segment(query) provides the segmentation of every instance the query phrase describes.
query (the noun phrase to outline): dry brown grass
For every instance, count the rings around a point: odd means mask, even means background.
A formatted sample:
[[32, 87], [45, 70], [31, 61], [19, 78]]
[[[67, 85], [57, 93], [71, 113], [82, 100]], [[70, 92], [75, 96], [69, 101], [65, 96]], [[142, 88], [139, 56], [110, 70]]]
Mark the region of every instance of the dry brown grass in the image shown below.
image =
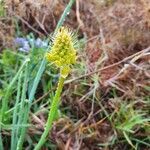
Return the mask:
[[[95, 0], [96, 6], [93, 4], [86, 1], [86, 5], [84, 5], [84, 1], [80, 3], [87, 8], [83, 8], [84, 12], [82, 16], [82, 10], [81, 13], [81, 19], [84, 23], [84, 30], [87, 34], [89, 38], [96, 36], [95, 39], [91, 40], [87, 45], [87, 52], [89, 56], [90, 66], [92, 62], [93, 69], [101, 67], [110, 65], [114, 63], [118, 62], [147, 48], [150, 46], [150, 40], [149, 42], [150, 34], [150, 24], [149, 20], [150, 16], [150, 1], [144, 1], [140, 0], [126, 1], [120, 0], [112, 2], [112, 4], [107, 6], [102, 6]], [[140, 57], [133, 61], [129, 60], [117, 66], [108, 69], [101, 72], [101, 83], [104, 85], [107, 81], [107, 85], [116, 87], [118, 89], [123, 89], [120, 91], [127, 91], [125, 92], [133, 91], [130, 95], [134, 95], [136, 92], [139, 93], [142, 86], [143, 88], [145, 84], [150, 84], [148, 83], [149, 75], [149, 49], [145, 56]], [[90, 31], [89, 33], [85, 30]], [[93, 64], [94, 60], [96, 63]]]
[[[91, 72], [99, 72], [99, 83], [101, 88], [96, 88], [96, 96], [102, 101], [104, 108], [110, 112], [116, 111], [117, 107], [109, 101], [111, 97], [109, 93], [113, 86], [116, 88], [120, 99], [138, 99], [143, 96], [143, 97], [149, 94], [144, 87], [150, 85], [149, 81], [150, 75], [150, 0], [109, 0], [105, 3], [102, 3], [98, 0], [76, 0], [76, 4], [70, 14], [65, 24], [75, 29], [79, 28], [79, 37], [87, 36], [87, 41], [85, 49], [86, 57], [83, 58], [87, 65], [87, 74], [82, 77], [88, 77], [94, 74]], [[116, 132], [112, 128], [111, 123], [102, 116], [98, 116], [99, 112], [103, 111], [98, 102], [92, 103], [92, 101], [88, 101], [88, 99], [92, 94], [89, 92], [92, 90], [93, 80], [89, 79], [86, 81], [90, 86], [84, 88], [82, 96], [78, 96], [72, 93], [81, 87], [80, 80], [75, 80], [75, 84], [68, 84], [69, 93], [67, 87], [64, 95], [63, 106], [69, 106], [71, 115], [80, 120], [76, 124], [69, 118], [60, 119], [55, 124], [52, 134], [52, 139], [57, 144], [60, 149], [65, 150], [83, 149], [86, 150], [96, 150], [96, 144], [101, 142], [102, 143], [108, 142]], [[27, 33], [31, 31], [36, 33], [37, 36], [47, 35], [52, 32], [53, 32], [59, 17], [64, 9], [66, 3], [61, 0], [42, 0], [39, 2], [32, 0], [13, 0], [15, 1], [6, 0], [6, 4], [8, 9], [8, 16], [15, 16], [20, 20], [19, 24], [23, 32]], [[5, 34], [6, 30], [12, 38], [12, 28], [10, 33], [7, 29], [1, 27], [0, 34]], [[37, 133], [41, 126], [32, 132]], [[5, 41], [2, 37], [2, 43], [7, 43]], [[89, 132], [89, 127], [93, 131]], [[115, 149], [120, 149], [120, 145]], [[14, 26], [12, 22], [10, 26]], [[40, 122], [33, 122], [38, 124]]]

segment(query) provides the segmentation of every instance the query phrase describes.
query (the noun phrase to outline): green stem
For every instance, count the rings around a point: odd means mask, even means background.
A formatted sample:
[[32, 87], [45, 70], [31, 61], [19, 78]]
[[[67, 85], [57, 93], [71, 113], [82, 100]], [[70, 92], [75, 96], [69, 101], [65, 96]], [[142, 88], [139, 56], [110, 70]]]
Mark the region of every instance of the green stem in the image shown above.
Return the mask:
[[35, 147], [34, 150], [40, 150], [40, 149], [42, 146], [46, 141], [46, 139], [51, 128], [52, 128], [52, 124], [54, 120], [58, 107], [60, 100], [60, 94], [61, 94], [64, 83], [64, 81], [65, 79], [61, 77], [59, 79], [58, 86], [56, 91], [55, 96], [52, 102], [48, 117], [47, 124], [46, 122], [46, 127], [38, 143]]
[[42, 61], [36, 76], [33, 83], [33, 86], [29, 95], [29, 101], [31, 104], [34, 99], [35, 93], [40, 80], [43, 73], [45, 69], [46, 63], [45, 57]]
[[4, 150], [2, 139], [2, 136], [0, 131], [0, 150]]
[[13, 124], [12, 128], [11, 141], [11, 150], [14, 150], [16, 145], [17, 145], [16, 129], [16, 127], [15, 127], [17, 122], [18, 112], [18, 106], [21, 93], [21, 83], [22, 73], [21, 71], [18, 81], [17, 96], [14, 110], [13, 115]]
[[27, 124], [26, 123], [25, 121], [27, 120], [25, 116], [27, 115], [28, 108], [27, 110], [26, 104], [28, 104], [28, 99], [26, 102], [26, 96], [28, 81], [28, 74], [29, 76], [28, 72], [29, 74], [28, 69], [29, 65], [27, 63], [26, 68], [26, 69], [24, 73], [25, 73], [23, 86], [22, 91], [20, 106], [18, 113], [18, 121], [17, 123], [18, 127], [16, 131], [17, 138], [17, 140], [20, 135], [19, 141], [17, 141], [17, 150], [23, 149], [22, 148], [22, 146], [25, 134], [24, 131], [26, 128], [26, 126], [19, 127], [19, 125]]
[[[26, 133], [27, 126], [23, 126], [20, 132], [20, 137], [17, 144], [17, 150], [21, 150], [24, 148], [22, 148], [24, 140]], [[22, 124], [25, 125], [27, 121], [28, 117], [28, 113], [30, 106], [29, 108], [30, 105], [28, 100], [26, 100], [25, 103], [24, 108], [25, 106], [24, 113]]]
[[56, 32], [63, 24], [67, 15], [69, 14], [71, 8], [75, 1], [76, 0], [70, 0], [63, 13], [61, 16], [61, 18], [57, 24], [55, 31]]

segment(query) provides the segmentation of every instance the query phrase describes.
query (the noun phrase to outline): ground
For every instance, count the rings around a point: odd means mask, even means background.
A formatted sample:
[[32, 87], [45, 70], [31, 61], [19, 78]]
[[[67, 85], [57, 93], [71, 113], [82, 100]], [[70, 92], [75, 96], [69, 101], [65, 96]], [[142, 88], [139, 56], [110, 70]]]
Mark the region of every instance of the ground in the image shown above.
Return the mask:
[[[56, 149], [65, 150], [96, 150], [100, 149], [107, 150], [126, 150], [130, 149], [145, 150], [150, 149], [150, 138], [147, 136], [150, 135], [150, 93], [150, 39], [150, 0], [145, 0], [76, 0], [63, 25], [77, 32], [79, 46], [77, 50], [78, 55], [77, 62], [72, 72], [66, 81], [61, 98], [62, 101], [60, 105], [61, 117], [55, 121], [47, 144], [48, 146], [50, 139]], [[8, 48], [15, 52], [18, 51], [13, 42], [17, 35], [25, 36], [31, 33], [36, 37], [45, 38], [50, 37], [53, 33], [58, 21], [68, 2], [67, 0], [43, 0], [39, 1], [29, 0], [7, 0], [3, 3], [4, 7], [1, 12], [0, 29], [0, 50], [4, 53]], [[29, 122], [31, 125], [28, 129], [24, 144], [24, 148], [32, 147], [38, 140], [42, 132], [46, 122], [48, 106], [48, 100], [52, 95], [51, 83], [52, 79], [47, 75], [51, 74], [46, 70], [41, 80], [37, 90], [33, 108], [30, 113]], [[10, 131], [4, 131], [5, 143], [9, 143]], [[5, 73], [1, 70], [0, 74], [1, 76]], [[11, 103], [10, 109], [14, 106]], [[0, 86], [3, 88], [8, 86]], [[26, 139], [30, 137], [30, 141]], [[0, 82], [4, 84], [5, 81]]]

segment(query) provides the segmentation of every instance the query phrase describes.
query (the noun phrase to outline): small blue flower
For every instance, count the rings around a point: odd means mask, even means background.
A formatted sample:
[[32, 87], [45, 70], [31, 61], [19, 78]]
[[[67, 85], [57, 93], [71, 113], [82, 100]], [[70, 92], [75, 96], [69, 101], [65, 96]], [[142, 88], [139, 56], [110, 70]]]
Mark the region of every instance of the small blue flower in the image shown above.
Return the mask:
[[38, 37], [35, 41], [35, 47], [38, 48], [47, 48], [48, 46], [48, 42], [47, 41], [43, 41], [39, 38]]
[[41, 48], [43, 43], [43, 41], [39, 38], [38, 37], [35, 41], [35, 47], [37, 48]]
[[19, 51], [25, 52], [29, 52], [29, 51], [31, 47], [40, 48], [44, 48], [44, 49], [48, 48], [48, 41], [43, 41], [39, 38], [36, 39], [36, 40], [33, 38], [27, 38], [17, 37], [15, 40], [16, 47], [17, 45], [19, 47]]
[[28, 41], [25, 41], [23, 47], [23, 48], [25, 51], [29, 51], [30, 49], [30, 47]]
[[28, 39], [24, 38], [17, 37], [15, 40], [15, 44], [18, 46], [22, 47], [24, 44], [24, 42], [27, 42], [27, 40]]
[[19, 51], [28, 52], [30, 49], [29, 43], [26, 38], [22, 38], [18, 37], [15, 39], [15, 43], [18, 47], [19, 45]]

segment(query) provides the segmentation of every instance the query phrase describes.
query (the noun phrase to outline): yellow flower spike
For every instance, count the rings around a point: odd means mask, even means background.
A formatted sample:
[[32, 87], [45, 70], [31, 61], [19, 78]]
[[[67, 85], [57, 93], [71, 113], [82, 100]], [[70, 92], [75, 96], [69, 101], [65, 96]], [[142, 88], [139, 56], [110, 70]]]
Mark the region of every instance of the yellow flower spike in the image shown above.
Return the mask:
[[53, 62], [57, 67], [61, 69], [60, 73], [62, 77], [66, 78], [68, 75], [71, 69], [70, 70], [70, 65], [75, 63], [76, 61], [76, 51], [74, 47], [75, 44], [74, 41], [73, 33], [67, 28], [65, 27], [61, 27], [55, 34], [53, 38], [53, 44], [50, 52], [48, 52], [46, 57], [48, 61]]

